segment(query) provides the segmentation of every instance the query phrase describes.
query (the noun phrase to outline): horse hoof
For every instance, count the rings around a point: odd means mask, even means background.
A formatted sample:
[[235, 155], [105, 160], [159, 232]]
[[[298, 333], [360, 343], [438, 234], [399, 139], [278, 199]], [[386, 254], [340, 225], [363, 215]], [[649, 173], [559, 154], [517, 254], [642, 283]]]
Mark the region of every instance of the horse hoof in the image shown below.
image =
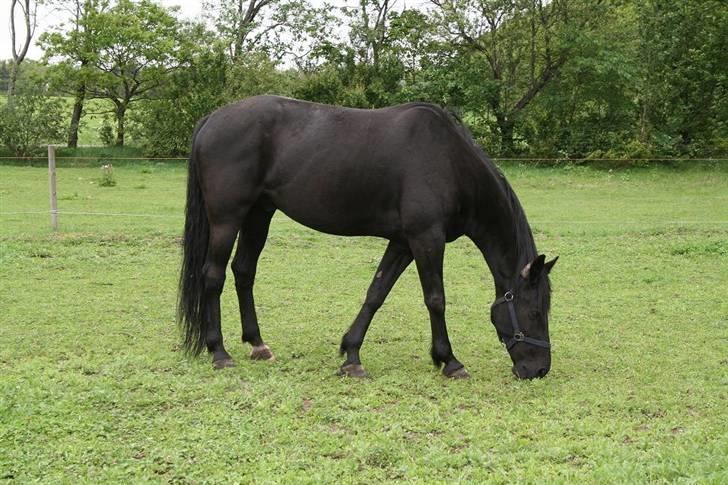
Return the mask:
[[229, 358], [224, 358], [226, 359], [222, 359], [214, 361], [213, 362], [213, 369], [218, 370], [235, 366], [233, 359]]
[[348, 377], [363, 378], [368, 377], [368, 375], [361, 364], [349, 364], [341, 366], [339, 370], [338, 375]]
[[250, 355], [250, 360], [266, 360], [271, 361], [275, 360], [275, 356], [267, 345], [264, 344], [259, 346], [253, 346]]
[[448, 372], [443, 371], [443, 373], [446, 377], [456, 379], [465, 379], [470, 377], [470, 375], [465, 368], [466, 367], [461, 367], [452, 371]]

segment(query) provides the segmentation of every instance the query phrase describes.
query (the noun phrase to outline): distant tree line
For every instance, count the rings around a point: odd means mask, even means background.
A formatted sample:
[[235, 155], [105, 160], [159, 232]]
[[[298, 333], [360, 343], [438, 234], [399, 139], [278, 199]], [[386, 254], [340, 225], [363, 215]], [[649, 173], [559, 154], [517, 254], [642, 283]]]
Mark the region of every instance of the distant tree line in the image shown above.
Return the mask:
[[[352, 7], [315, 7], [306, 0], [205, 0], [203, 20], [188, 22], [151, 0], [47, 0], [71, 20], [39, 36], [45, 54], [43, 76], [21, 76], [16, 95], [63, 96], [74, 100], [64, 117], [65, 141], [71, 146], [78, 144], [78, 130], [89, 99], [105, 99], [113, 123], [104, 126], [106, 142], [123, 146], [129, 133], [151, 155], [186, 154], [195, 120], [222, 105], [255, 94], [272, 93], [338, 105], [373, 108], [414, 100], [438, 103], [460, 115], [488, 152], [495, 156], [590, 158], [705, 157], [728, 156], [728, 5], [722, 0], [548, 0], [431, 0], [427, 8], [403, 8], [394, 0], [360, 0]], [[12, 61], [0, 62], [0, 88], [7, 90]]]

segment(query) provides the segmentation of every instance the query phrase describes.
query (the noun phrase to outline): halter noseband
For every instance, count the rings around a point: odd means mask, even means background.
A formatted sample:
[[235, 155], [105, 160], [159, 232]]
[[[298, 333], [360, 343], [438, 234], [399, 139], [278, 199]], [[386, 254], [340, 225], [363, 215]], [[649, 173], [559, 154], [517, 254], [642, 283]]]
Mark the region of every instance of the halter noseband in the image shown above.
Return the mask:
[[527, 343], [545, 348], [550, 348], [550, 344], [548, 341], [536, 339], [525, 335], [520, 329], [520, 328], [513, 301], [515, 297], [514, 293], [509, 290], [503, 296], [496, 299], [491, 308], [503, 303], [507, 303], [513, 329], [513, 335], [506, 341], [501, 338], [507, 349], [510, 350], [516, 343], [521, 342]]

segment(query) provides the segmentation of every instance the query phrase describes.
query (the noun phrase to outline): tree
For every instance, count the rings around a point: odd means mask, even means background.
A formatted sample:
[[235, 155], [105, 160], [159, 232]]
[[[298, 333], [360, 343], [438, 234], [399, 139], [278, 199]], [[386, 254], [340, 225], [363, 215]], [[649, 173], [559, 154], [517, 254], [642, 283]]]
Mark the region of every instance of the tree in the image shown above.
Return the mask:
[[140, 101], [131, 114], [134, 130], [133, 134], [135, 141], [140, 142], [146, 156], [174, 156], [188, 153], [193, 129], [199, 119], [225, 103], [228, 89], [228, 61], [224, 47], [219, 43], [214, 41], [214, 36], [202, 24], [185, 26], [185, 34], [192, 42], [189, 60], [183, 69], [179, 69], [171, 73], [169, 81], [155, 91], [154, 99]]
[[619, 158], [634, 156], [650, 156], [650, 149], [638, 140], [638, 81], [641, 68], [637, 57], [638, 39], [636, 15], [633, 4], [625, 3], [602, 12], [599, 23], [573, 47], [570, 57], [553, 80], [549, 82], [523, 112], [520, 119], [519, 130], [530, 156], [599, 157]]
[[281, 0], [207, 0], [204, 4], [204, 9], [212, 19], [220, 36], [226, 43], [231, 61], [237, 61], [247, 52], [261, 40], [262, 36], [270, 30], [275, 29], [279, 25], [272, 25], [253, 33], [260, 24], [260, 18], [267, 7], [273, 7], [279, 5]]
[[416, 83], [418, 74], [423, 68], [423, 60], [433, 54], [434, 37], [435, 31], [433, 24], [424, 12], [413, 9], [405, 9], [400, 13], [394, 12], [391, 17], [388, 37], [393, 50], [401, 60], [405, 68], [407, 80], [411, 86]]
[[404, 65], [392, 43], [389, 33], [389, 24], [394, 15], [392, 8], [394, 1], [388, 0], [359, 0], [359, 5], [354, 8], [345, 7], [341, 10], [349, 20], [349, 38], [344, 41], [329, 39], [318, 43], [309, 57], [322, 61], [320, 65], [304, 70], [303, 82], [295, 90], [296, 94], [310, 100], [366, 108], [373, 108], [388, 105], [398, 101], [404, 72]]
[[55, 31], [42, 34], [40, 38], [40, 42], [45, 52], [46, 63], [51, 59], [61, 61], [52, 69], [54, 89], [74, 97], [74, 102], [69, 126], [67, 143], [69, 147], [77, 147], [79, 126], [86, 96], [88, 78], [91, 74], [91, 60], [96, 56], [94, 41], [97, 34], [95, 30], [94, 15], [98, 14], [108, 7], [108, 2], [101, 0], [54, 0], [57, 7], [68, 11], [71, 16], [71, 28], [65, 31], [62, 25], [56, 26]]
[[[554, 0], [547, 2], [540, 0], [431, 0], [437, 7], [438, 22], [443, 36], [450, 39], [454, 46], [464, 51], [469, 58], [464, 66], [478, 71], [468, 73], [469, 80], [479, 77], [480, 98], [488, 108], [488, 116], [494, 118], [493, 128], [499, 133], [502, 153], [514, 152], [514, 131], [521, 113], [558, 74], [571, 55], [580, 37], [588, 33], [589, 19], [598, 17], [596, 8], [600, 1], [575, 2], [568, 0]], [[481, 108], [471, 104], [470, 109], [483, 112]]]
[[375, 71], [379, 68], [381, 53], [386, 48], [388, 41], [388, 28], [393, 5], [397, 0], [359, 0], [359, 9], [345, 9], [352, 20], [351, 25], [350, 40], [357, 51], [360, 61], [371, 65]]
[[86, 35], [82, 51], [89, 61], [83, 79], [86, 84], [86, 95], [92, 98], [107, 99], [114, 105], [113, 111], [116, 121], [116, 145], [124, 145], [125, 131], [125, 116], [130, 104], [139, 100], [150, 98], [162, 85], [170, 80], [170, 74], [186, 64], [189, 56], [189, 44], [183, 34], [184, 30], [170, 11], [149, 0], [134, 2], [130, 0], [119, 0], [117, 4], [107, 9], [92, 10], [85, 19]]
[[639, 59], [644, 68], [639, 96], [641, 108], [643, 138], [678, 153], [705, 153], [715, 150], [714, 145], [722, 143], [724, 151], [728, 147], [728, 76], [725, 69], [728, 64], [728, 8], [720, 0], [706, 0], [699, 2], [685, 2], [677, 0], [650, 0], [637, 3], [640, 42]]
[[251, 53], [260, 51], [265, 52], [277, 61], [287, 58], [299, 65], [307, 63], [308, 54], [316, 44], [326, 38], [331, 31], [331, 23], [335, 21], [331, 13], [331, 7], [326, 4], [315, 8], [308, 0], [206, 0], [204, 6], [207, 16], [214, 24], [221, 42], [225, 44], [231, 64], [242, 62], [245, 56]]
[[[13, 98], [19, 67], [25, 58], [37, 25], [37, 11], [38, 1], [34, 2], [30, 0], [11, 0], [10, 7], [10, 27], [12, 54], [13, 62], [11, 66], [7, 92], [9, 98]], [[19, 7], [23, 18], [25, 29], [25, 34], [19, 50], [17, 43], [16, 14], [16, 7]]]

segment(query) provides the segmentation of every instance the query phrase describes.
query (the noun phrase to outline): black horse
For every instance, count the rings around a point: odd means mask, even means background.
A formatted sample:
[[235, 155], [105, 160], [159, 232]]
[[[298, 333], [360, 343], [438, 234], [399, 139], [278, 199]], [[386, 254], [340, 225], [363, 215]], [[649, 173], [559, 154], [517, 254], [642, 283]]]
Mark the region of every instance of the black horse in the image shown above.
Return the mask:
[[467, 234], [481, 251], [494, 278], [498, 298], [491, 308], [491, 320], [513, 359], [513, 373], [520, 378], [544, 377], [551, 365], [548, 325], [550, 290], [548, 275], [556, 260], [547, 263], [537, 252], [523, 209], [504, 176], [476, 145], [461, 122], [439, 107], [417, 102], [372, 111], [330, 106], [274, 96], [258, 96], [229, 105], [202, 119], [195, 128], [189, 166], [186, 217], [178, 315], [185, 334], [185, 349], [197, 356], [205, 347], [212, 355], [215, 369], [234, 365], [223, 345], [220, 317], [220, 296], [225, 280], [226, 266], [238, 234], [239, 241], [232, 265], [242, 321], [242, 340], [252, 345], [251, 359], [270, 360], [274, 356], [261, 337], [254, 302], [253, 287], [258, 259], [266, 241], [271, 219], [277, 208], [301, 224], [319, 231], [344, 236], [379, 236], [389, 241], [359, 314], [343, 337], [339, 351], [347, 357], [339, 372], [345, 376], [366, 376], [358, 355], [372, 318], [403, 271], [415, 260], [431, 322], [433, 362], [449, 377], [468, 377], [467, 371], [453, 353], [446, 329], [443, 278], [443, 259], [445, 244]]

